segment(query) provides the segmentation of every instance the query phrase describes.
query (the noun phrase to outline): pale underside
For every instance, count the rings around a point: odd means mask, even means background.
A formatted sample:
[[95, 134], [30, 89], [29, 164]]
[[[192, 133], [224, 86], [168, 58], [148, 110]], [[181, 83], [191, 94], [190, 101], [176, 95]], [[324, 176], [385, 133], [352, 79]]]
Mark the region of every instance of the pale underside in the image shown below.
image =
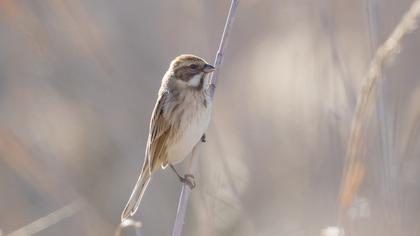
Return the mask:
[[[187, 157], [206, 130], [210, 121], [211, 105], [210, 100], [205, 92], [192, 89], [183, 89], [183, 91], [175, 95], [167, 91], [162, 92], [155, 108], [150, 128], [150, 135], [148, 145], [146, 151], [146, 156], [151, 166], [150, 170], [153, 171], [159, 166], [165, 168], [167, 164], [175, 164], [183, 160]], [[197, 75], [197, 79], [193, 78], [188, 82], [193, 84], [200, 79]]]
[[[179, 120], [181, 120], [180, 128], [178, 130], [178, 137], [175, 136], [174, 143], [168, 145], [167, 152], [167, 162], [170, 164], [175, 164], [185, 159], [192, 150], [195, 145], [200, 139], [206, 130], [209, 124], [210, 120], [210, 104], [204, 105], [201, 99], [185, 99], [186, 101], [190, 100], [189, 104], [183, 104], [179, 106], [185, 107], [184, 112]], [[173, 123], [178, 121], [175, 120], [170, 122]]]

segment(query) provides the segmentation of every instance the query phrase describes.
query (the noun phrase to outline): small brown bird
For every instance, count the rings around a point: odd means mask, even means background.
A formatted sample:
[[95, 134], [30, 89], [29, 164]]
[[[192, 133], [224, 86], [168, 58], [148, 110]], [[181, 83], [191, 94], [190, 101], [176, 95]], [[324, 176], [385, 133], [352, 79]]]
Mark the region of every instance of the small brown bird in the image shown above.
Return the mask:
[[194, 180], [192, 175], [184, 175], [184, 177], [177, 173], [173, 165], [183, 160], [189, 155], [193, 148], [200, 140], [205, 141], [204, 134], [209, 124], [211, 112], [211, 100], [207, 89], [209, 85], [209, 74], [216, 69], [201, 58], [193, 55], [180, 55], [173, 60], [163, 78], [159, 92], [158, 97], [150, 122], [149, 133], [144, 161], [139, 177], [126, 206], [121, 216], [121, 221], [135, 214], [153, 172], [157, 170], [160, 166], [164, 169], [169, 165], [174, 171], [181, 181], [188, 184], [192, 189], [195, 185]]

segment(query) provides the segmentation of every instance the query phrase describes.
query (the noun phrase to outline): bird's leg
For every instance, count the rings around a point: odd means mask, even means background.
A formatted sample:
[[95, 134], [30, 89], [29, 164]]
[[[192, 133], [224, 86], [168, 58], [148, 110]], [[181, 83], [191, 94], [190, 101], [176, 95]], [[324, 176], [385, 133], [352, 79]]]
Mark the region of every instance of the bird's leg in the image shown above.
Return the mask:
[[175, 173], [177, 176], [181, 181], [182, 182], [183, 177], [180, 175], [172, 164], [169, 164], [171, 168]]
[[186, 184], [191, 188], [189, 189], [194, 189], [196, 186], [194, 178], [194, 175], [190, 174], [185, 174], [184, 177], [180, 175], [172, 164], [168, 164], [175, 173], [181, 182]]
[[206, 141], [206, 134], [204, 133], [201, 138], [201, 142], [205, 143]]

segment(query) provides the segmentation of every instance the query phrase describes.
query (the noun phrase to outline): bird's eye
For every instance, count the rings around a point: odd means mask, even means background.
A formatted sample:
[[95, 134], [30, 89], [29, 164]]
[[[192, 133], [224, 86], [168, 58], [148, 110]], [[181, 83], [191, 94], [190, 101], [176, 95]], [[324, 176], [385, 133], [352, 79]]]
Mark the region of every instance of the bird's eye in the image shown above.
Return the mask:
[[189, 67], [192, 69], [197, 69], [198, 65], [196, 64], [191, 64]]

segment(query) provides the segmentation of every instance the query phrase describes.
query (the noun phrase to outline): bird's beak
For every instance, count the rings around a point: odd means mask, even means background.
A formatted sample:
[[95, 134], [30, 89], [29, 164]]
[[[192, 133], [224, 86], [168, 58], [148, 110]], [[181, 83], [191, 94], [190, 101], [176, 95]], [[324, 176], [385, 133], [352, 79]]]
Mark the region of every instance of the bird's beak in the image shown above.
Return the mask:
[[206, 64], [203, 69], [203, 72], [208, 73], [213, 72], [215, 69], [215, 67], [209, 64]]

